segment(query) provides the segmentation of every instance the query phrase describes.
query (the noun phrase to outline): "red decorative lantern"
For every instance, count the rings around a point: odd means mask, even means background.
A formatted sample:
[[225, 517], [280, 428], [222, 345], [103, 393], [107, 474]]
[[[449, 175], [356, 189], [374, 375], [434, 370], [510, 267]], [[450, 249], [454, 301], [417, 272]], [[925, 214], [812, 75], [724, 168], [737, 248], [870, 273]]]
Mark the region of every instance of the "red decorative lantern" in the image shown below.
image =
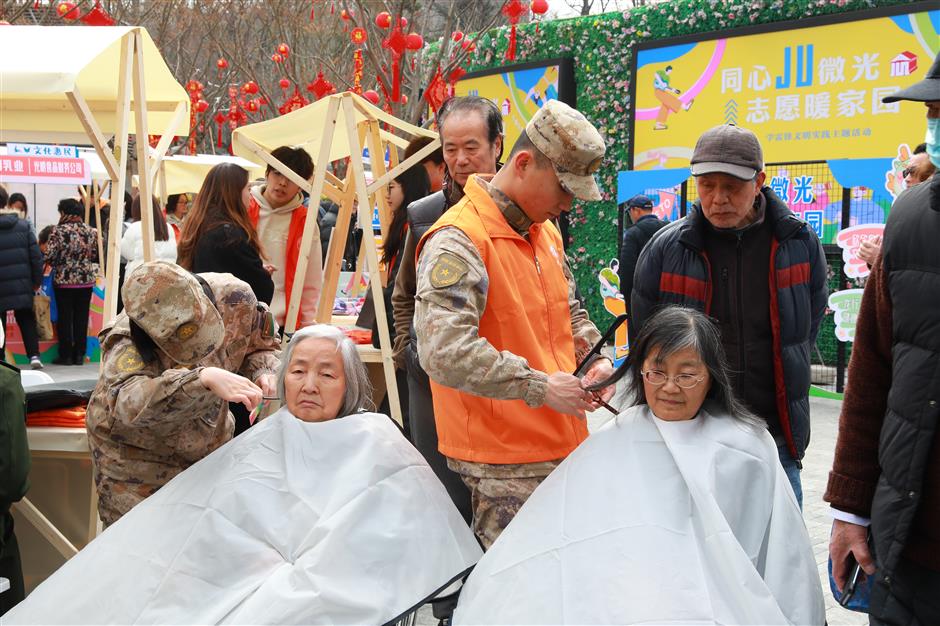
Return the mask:
[[274, 63], [278, 63], [278, 64], [282, 63], [284, 59], [282, 55], [278, 53], [275, 53], [271, 55], [271, 59]]
[[372, 104], [378, 106], [380, 99], [379, 94], [374, 90], [368, 90], [362, 93], [363, 97], [367, 100]]
[[285, 43], [280, 43], [277, 48], [277, 52], [285, 58], [289, 56], [291, 50], [289, 46]]
[[113, 26], [115, 23], [114, 19], [105, 11], [101, 7], [100, 0], [96, 0], [95, 4], [91, 11], [90, 11], [80, 18], [83, 23], [90, 26]]
[[223, 131], [223, 126], [227, 119], [226, 115], [221, 112], [217, 112], [213, 119], [218, 126], [217, 147], [221, 148], [223, 145], [222, 137]]
[[310, 102], [298, 92], [300, 91], [295, 89], [294, 94], [281, 105], [278, 109], [281, 114], [286, 114], [306, 106]]
[[60, 18], [71, 21], [76, 20], [80, 17], [80, 15], [75, 3], [71, 2], [60, 2], [55, 9]]
[[407, 28], [408, 24], [408, 20], [404, 17], [400, 17], [399, 21], [399, 25], [402, 29]]
[[458, 30], [453, 32], [452, 39], [456, 44], [456, 42], [460, 42], [464, 37], [464, 33], [462, 31]]
[[199, 81], [191, 79], [187, 82], [186, 87], [187, 91], [191, 94], [195, 94], [202, 91], [204, 89], [204, 85]]
[[547, 12], [549, 8], [547, 0], [532, 0], [530, 6], [531, 12], [538, 15], [542, 15]]
[[391, 26], [392, 22], [392, 18], [389, 12], [383, 11], [376, 15], [375, 22], [376, 26], [382, 29], [387, 29]]
[[528, 7], [519, 0], [508, 0], [500, 10], [507, 18], [510, 24], [510, 30], [509, 43], [505, 57], [508, 60], [515, 60], [516, 54], [517, 25], [520, 19], [527, 11]]
[[352, 11], [346, 10], [348, 9], [343, 9], [340, 15], [341, 19], [345, 21], [349, 21], [353, 15]]
[[350, 33], [350, 37], [352, 42], [356, 45], [361, 45], [366, 42], [367, 37], [367, 33], [365, 29], [361, 27], [355, 27]]
[[401, 97], [401, 104], [406, 105], [408, 102], [408, 98], [406, 94], [403, 94]]
[[406, 36], [406, 48], [410, 50], [419, 50], [424, 47], [424, 42], [423, 38], [420, 34], [416, 33], [411, 33]]
[[248, 81], [242, 85], [242, 91], [247, 94], [252, 95], [257, 94], [259, 90], [258, 84], [254, 81]]
[[313, 93], [318, 100], [327, 95], [335, 93], [335, 86], [327, 80], [325, 78], [322, 71], [320, 71], [317, 76], [316, 80], [306, 86], [306, 91]]
[[195, 105], [196, 110], [200, 113], [203, 113], [207, 111], [209, 107], [209, 103], [203, 99], [198, 99]]
[[392, 101], [397, 102], [400, 98], [401, 72], [400, 63], [407, 47], [407, 38], [400, 27], [395, 27], [390, 34], [382, 43], [383, 46], [391, 51], [392, 57], [391, 71], [392, 77], [392, 93], [391, 97]]
[[219, 58], [216, 63], [217, 67], [220, 71], [225, 69], [229, 67], [229, 62], [224, 58]]
[[289, 88], [291, 84], [290, 80], [286, 78], [281, 78], [279, 81], [279, 85], [281, 89], [285, 90]]
[[246, 110], [253, 113], [258, 111], [259, 107], [259, 103], [256, 99], [252, 99], [247, 102], [245, 106]]

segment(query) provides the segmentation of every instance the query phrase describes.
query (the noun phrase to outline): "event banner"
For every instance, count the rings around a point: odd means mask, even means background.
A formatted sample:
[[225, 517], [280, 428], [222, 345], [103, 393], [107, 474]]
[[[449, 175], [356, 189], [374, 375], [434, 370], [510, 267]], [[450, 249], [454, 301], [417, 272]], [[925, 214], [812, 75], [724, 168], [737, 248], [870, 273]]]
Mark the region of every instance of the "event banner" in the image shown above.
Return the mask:
[[563, 65], [554, 63], [543, 66], [497, 72], [486, 75], [470, 74], [455, 84], [455, 92], [456, 96], [476, 95], [491, 100], [501, 111], [504, 127], [504, 155], [507, 155], [529, 120], [548, 99], [564, 99], [559, 96], [559, 80]]
[[923, 112], [909, 103], [883, 104], [882, 98], [923, 78], [940, 48], [940, 10], [920, 11], [854, 20], [848, 15], [826, 24], [669, 45], [641, 45], [636, 55], [633, 169], [687, 167], [697, 138], [710, 127], [728, 122], [753, 130], [762, 142], [766, 163], [852, 158], [894, 157], [899, 143], [919, 144], [923, 131]]

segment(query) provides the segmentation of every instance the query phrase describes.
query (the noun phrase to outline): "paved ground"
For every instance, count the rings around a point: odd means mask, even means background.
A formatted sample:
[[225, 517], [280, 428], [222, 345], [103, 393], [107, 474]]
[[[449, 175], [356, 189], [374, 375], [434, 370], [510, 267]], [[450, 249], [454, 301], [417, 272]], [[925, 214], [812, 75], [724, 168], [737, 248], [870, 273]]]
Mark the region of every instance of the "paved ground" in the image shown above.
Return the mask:
[[[833, 458], [840, 405], [838, 401], [811, 398], [813, 429], [812, 440], [804, 462], [803, 480], [804, 500], [804, 516], [810, 535], [819, 568], [820, 579], [827, 605], [827, 621], [830, 626], [859, 625], [867, 624], [867, 616], [845, 610], [837, 605], [829, 592], [827, 575], [828, 537], [831, 521], [827, 505], [822, 499]], [[87, 364], [83, 366], [47, 366], [45, 370], [59, 382], [98, 377], [98, 364]], [[609, 419], [610, 415], [605, 409], [589, 416], [589, 425], [593, 431]], [[432, 626], [437, 623], [428, 606], [419, 611], [417, 623], [421, 626]], [[629, 402], [621, 397], [616, 397], [612, 403], [617, 408], [627, 407]]]

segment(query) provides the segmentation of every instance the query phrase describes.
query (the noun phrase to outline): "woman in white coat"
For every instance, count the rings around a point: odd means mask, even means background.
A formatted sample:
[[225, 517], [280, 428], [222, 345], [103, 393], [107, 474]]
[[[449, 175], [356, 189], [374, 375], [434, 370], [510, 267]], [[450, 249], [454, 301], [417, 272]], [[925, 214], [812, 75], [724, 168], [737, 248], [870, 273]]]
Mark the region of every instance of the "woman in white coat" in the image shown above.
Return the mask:
[[455, 624], [633, 624], [824, 624], [825, 612], [820, 580], [808, 533], [773, 440], [760, 420], [744, 408], [732, 393], [718, 328], [703, 314], [689, 308], [665, 308], [647, 322], [631, 351], [632, 364], [625, 364], [613, 378], [629, 375], [635, 404], [589, 437], [542, 483], [477, 566], [463, 589], [454, 619]]
[[[144, 261], [143, 254], [143, 243], [140, 196], [133, 199], [131, 211], [132, 222], [127, 228], [122, 237], [120, 246], [121, 256], [127, 264], [124, 276], [128, 276]], [[177, 245], [175, 236], [170, 236], [170, 228], [157, 200], [153, 197], [152, 201], [153, 211], [153, 229], [155, 244], [153, 260], [163, 260], [176, 263], [177, 258]]]

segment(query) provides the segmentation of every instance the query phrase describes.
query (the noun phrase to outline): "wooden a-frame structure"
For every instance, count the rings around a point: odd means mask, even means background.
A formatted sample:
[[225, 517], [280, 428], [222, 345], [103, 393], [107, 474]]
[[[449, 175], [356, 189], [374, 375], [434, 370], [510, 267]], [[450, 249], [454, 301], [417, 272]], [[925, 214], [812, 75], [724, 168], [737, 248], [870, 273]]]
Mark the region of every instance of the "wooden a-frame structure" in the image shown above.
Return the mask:
[[[146, 30], [140, 27], [8, 26], [4, 30], [4, 45], [8, 51], [21, 50], [23, 54], [0, 54], [0, 82], [3, 92], [0, 101], [0, 141], [92, 144], [105, 167], [110, 180], [113, 217], [110, 221], [104, 317], [106, 323], [116, 315], [119, 253], [126, 175], [129, 133], [137, 136], [136, 147], [141, 196], [152, 196], [150, 170], [158, 166], [174, 136], [188, 134], [189, 98], [184, 88], [176, 81]], [[150, 261], [153, 256], [151, 203], [143, 202], [142, 228], [144, 235], [144, 259]], [[148, 156], [148, 135], [152, 131], [163, 133], [151, 160]], [[113, 149], [107, 145], [113, 136]]]
[[[380, 356], [393, 419], [402, 424], [383, 290], [387, 277], [380, 265], [376, 243], [372, 235], [372, 207], [378, 205], [383, 241], [392, 219], [383, 190], [388, 183], [408, 168], [418, 164], [440, 146], [437, 133], [407, 123], [376, 107], [351, 91], [325, 97], [312, 104], [277, 118], [238, 128], [233, 132], [233, 149], [236, 155], [268, 164], [310, 194], [310, 202], [300, 250], [307, 252], [298, 259], [294, 284], [301, 285], [307, 270], [319, 199], [325, 196], [340, 205], [339, 214], [330, 238], [317, 314], [317, 322], [329, 324], [354, 204], [358, 204], [357, 220], [364, 233], [361, 254], [370, 273], [370, 284], [379, 334]], [[304, 180], [272, 155], [272, 151], [283, 144], [303, 148], [312, 156], [315, 167], [312, 181]], [[289, 300], [285, 324], [285, 337], [296, 331], [299, 314], [301, 289], [294, 289]], [[428, 136], [432, 141], [405, 161], [398, 162], [398, 149], [405, 147], [414, 136]], [[349, 158], [346, 177], [342, 181], [328, 170], [332, 161]], [[373, 182], [366, 183], [363, 148], [368, 149]], [[388, 165], [383, 156], [388, 152]]]

